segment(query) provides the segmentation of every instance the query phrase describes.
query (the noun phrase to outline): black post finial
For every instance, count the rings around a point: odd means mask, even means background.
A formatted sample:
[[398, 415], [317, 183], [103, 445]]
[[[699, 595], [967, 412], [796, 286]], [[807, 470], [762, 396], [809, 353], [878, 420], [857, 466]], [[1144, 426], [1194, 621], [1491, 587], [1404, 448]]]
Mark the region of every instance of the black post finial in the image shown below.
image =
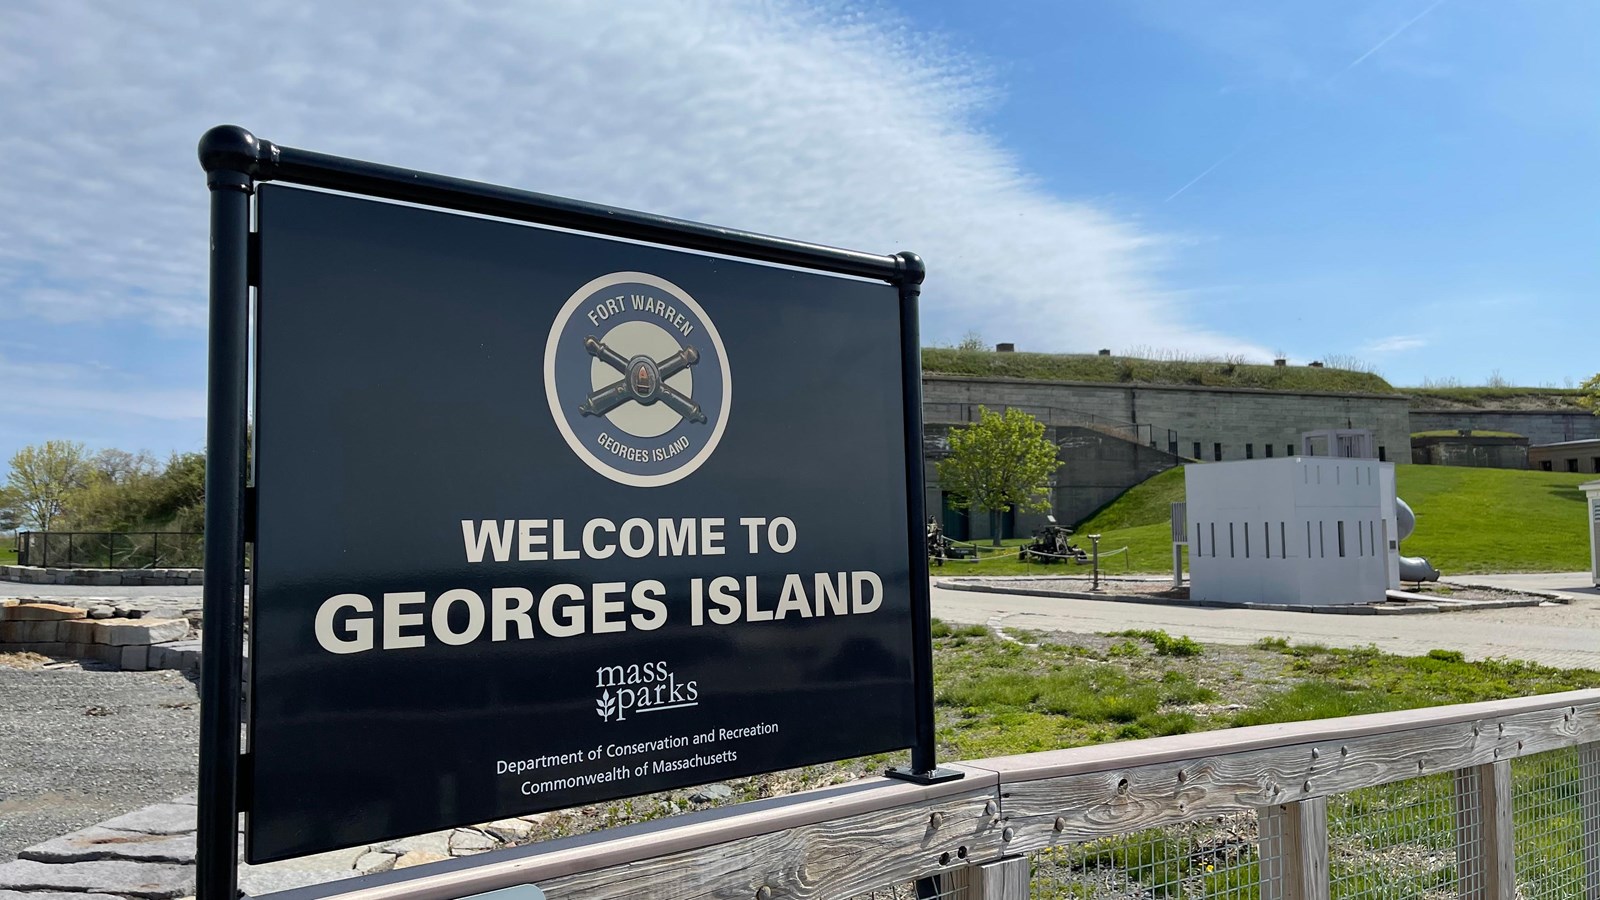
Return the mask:
[[893, 255], [897, 261], [897, 283], [904, 285], [920, 285], [924, 280], [926, 273], [926, 267], [921, 257], [911, 251], [902, 251]]
[[249, 191], [252, 180], [270, 179], [277, 162], [278, 148], [269, 141], [259, 139], [246, 129], [232, 125], [220, 125], [210, 129], [201, 137], [198, 148], [199, 162], [208, 175], [208, 185], [214, 189], [221, 187], [231, 187]]

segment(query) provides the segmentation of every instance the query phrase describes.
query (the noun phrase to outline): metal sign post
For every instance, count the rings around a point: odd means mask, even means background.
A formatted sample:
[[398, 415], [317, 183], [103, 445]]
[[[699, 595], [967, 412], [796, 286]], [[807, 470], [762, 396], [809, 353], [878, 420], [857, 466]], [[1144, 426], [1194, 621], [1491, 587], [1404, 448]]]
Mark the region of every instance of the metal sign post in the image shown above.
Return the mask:
[[[918, 257], [842, 250], [277, 146], [225, 125], [205, 134], [199, 150], [212, 196], [211, 311], [198, 894], [201, 900], [235, 900], [241, 810], [251, 862], [893, 749], [911, 748], [911, 765], [889, 774], [924, 784], [961, 777], [936, 765], [924, 499], [918, 299], [925, 269]], [[245, 542], [251, 542], [250, 710], [242, 709]], [[254, 486], [246, 488], [247, 388], [254, 373]], [[847, 731], [834, 726], [841, 707], [862, 713]]]

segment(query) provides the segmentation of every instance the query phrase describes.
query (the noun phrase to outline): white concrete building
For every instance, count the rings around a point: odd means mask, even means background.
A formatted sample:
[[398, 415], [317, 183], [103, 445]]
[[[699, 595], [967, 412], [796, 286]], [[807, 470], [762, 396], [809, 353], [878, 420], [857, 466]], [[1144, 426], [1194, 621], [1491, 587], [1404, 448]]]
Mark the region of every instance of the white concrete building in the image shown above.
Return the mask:
[[1190, 599], [1299, 605], [1329, 605], [1383, 601], [1387, 589], [1400, 587], [1394, 464], [1370, 459], [1298, 457], [1186, 466], [1185, 476], [1190, 564]]
[[1591, 573], [1594, 584], [1600, 588], [1600, 480], [1582, 483], [1579, 488], [1584, 491], [1588, 500], [1588, 509], [1589, 531], [1591, 546]]

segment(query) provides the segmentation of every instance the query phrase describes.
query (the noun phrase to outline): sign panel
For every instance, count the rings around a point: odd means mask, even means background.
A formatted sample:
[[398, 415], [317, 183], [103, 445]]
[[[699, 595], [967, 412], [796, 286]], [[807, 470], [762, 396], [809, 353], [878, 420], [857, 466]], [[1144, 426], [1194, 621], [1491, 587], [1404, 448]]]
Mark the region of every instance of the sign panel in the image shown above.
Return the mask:
[[907, 747], [914, 739], [906, 452], [901, 387], [900, 317], [893, 286], [591, 236], [268, 184], [259, 189], [260, 270], [256, 410], [257, 517], [252, 610], [248, 861], [260, 862], [449, 827]]

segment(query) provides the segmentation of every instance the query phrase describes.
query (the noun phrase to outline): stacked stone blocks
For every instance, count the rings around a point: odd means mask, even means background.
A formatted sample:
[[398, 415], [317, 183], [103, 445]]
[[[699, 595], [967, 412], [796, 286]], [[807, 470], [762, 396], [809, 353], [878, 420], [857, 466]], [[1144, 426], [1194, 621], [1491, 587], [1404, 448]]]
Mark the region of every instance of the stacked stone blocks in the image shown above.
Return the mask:
[[52, 603], [0, 600], [0, 652], [33, 652], [48, 656], [96, 660], [124, 670], [171, 669], [182, 671], [197, 670], [200, 662], [199, 640], [184, 640], [190, 632], [189, 622], [182, 618], [90, 618], [90, 610]]
[[0, 565], [0, 580], [31, 584], [49, 584], [91, 586], [169, 586], [202, 585], [202, 569], [182, 568], [118, 569], [42, 567], [17, 565]]

